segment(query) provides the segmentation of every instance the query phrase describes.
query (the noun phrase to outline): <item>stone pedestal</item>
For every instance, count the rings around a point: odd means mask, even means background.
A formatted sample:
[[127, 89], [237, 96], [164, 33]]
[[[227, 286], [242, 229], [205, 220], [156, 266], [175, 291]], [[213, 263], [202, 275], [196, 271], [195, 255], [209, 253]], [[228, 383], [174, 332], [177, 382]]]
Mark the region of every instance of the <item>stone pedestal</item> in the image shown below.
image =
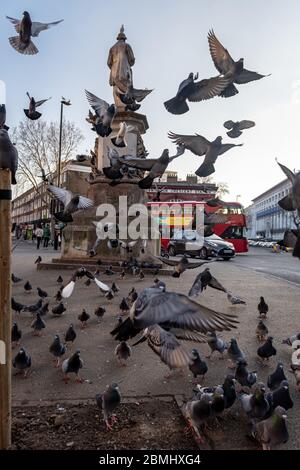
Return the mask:
[[[138, 179], [129, 179], [125, 177], [115, 186], [110, 185], [111, 181], [101, 174], [102, 168], [110, 165], [107, 153], [109, 148], [115, 148], [121, 156], [127, 154], [139, 157], [143, 143], [141, 136], [149, 128], [146, 116], [137, 113], [125, 111], [117, 114], [112, 125], [113, 132], [106, 138], [98, 137], [97, 166], [99, 173], [91, 179], [87, 196], [94, 201], [94, 206], [87, 211], [83, 211], [73, 216], [74, 222], [63, 229], [62, 258], [66, 260], [73, 259], [81, 259], [83, 263], [90, 255], [90, 251], [94, 247], [97, 239], [95, 222], [100, 221], [103, 216], [99, 216], [99, 206], [103, 204], [112, 204], [119, 216], [119, 196], [127, 196], [127, 208], [135, 204], [146, 204], [147, 200], [146, 192], [138, 187]], [[151, 240], [150, 231], [150, 218], [148, 222], [149, 234], [145, 252], [141, 254], [141, 241], [137, 242], [130, 253], [121, 248], [108, 249], [107, 240], [103, 240], [98, 244], [94, 258], [113, 261], [128, 260], [131, 256], [136, 257], [142, 261], [155, 262], [153, 255], [160, 255], [160, 239]], [[126, 135], [127, 147], [115, 147], [111, 139], [116, 136], [122, 121], [129, 125], [134, 126], [135, 130]], [[128, 217], [129, 222], [135, 217]], [[125, 242], [129, 239], [120, 238]]]

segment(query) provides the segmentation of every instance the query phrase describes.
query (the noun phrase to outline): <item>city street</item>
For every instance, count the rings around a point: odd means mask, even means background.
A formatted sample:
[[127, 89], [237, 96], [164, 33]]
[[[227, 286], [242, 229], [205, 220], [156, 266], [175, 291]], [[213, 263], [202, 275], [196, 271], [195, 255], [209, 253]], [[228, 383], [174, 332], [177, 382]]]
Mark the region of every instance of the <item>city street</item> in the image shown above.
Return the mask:
[[[23, 278], [22, 282], [13, 285], [13, 295], [16, 300], [28, 305], [37, 302], [36, 286], [41, 287], [49, 293], [50, 311], [44, 318], [46, 326], [42, 337], [33, 336], [30, 326], [32, 319], [31, 313], [13, 314], [13, 319], [17, 322], [23, 333], [21, 344], [32, 356], [32, 374], [25, 380], [13, 376], [13, 401], [14, 405], [27, 404], [64, 403], [65, 401], [93, 399], [96, 393], [103, 391], [106, 385], [113, 382], [120, 382], [121, 394], [131, 397], [181, 394], [191, 398], [193, 385], [191, 373], [186, 373], [182, 376], [175, 372], [173, 378], [166, 380], [167, 368], [145, 343], [132, 348], [132, 355], [126, 367], [119, 367], [113, 354], [116, 344], [109, 333], [116, 323], [119, 312], [118, 305], [133, 285], [140, 292], [153, 284], [153, 276], [148, 276], [142, 281], [129, 275], [122, 281], [117, 274], [111, 276], [99, 275], [100, 280], [109, 284], [114, 280], [121, 289], [119, 295], [109, 302], [93, 283], [87, 288], [82, 280], [77, 281], [73, 295], [65, 303], [67, 310], [63, 316], [57, 318], [52, 315], [51, 309], [55, 304], [53, 297], [58, 289], [56, 279], [60, 273], [66, 282], [71, 276], [71, 271], [45, 270], [37, 271], [34, 262], [39, 253], [45, 262], [60, 254], [50, 248], [37, 250], [31, 242], [21, 242], [13, 252], [13, 273]], [[233, 306], [228, 302], [224, 293], [208, 288], [196, 301], [215, 310], [236, 313], [240, 322], [237, 330], [222, 333], [222, 338], [228, 340], [235, 335], [247, 358], [249, 370], [257, 370], [259, 379], [266, 383], [268, 375], [280, 359], [284, 364], [285, 372], [290, 384], [290, 391], [295, 407], [288, 411], [290, 439], [282, 448], [295, 449], [299, 446], [300, 423], [298, 418], [300, 411], [300, 393], [296, 390], [295, 379], [289, 371], [291, 348], [281, 344], [282, 339], [300, 330], [299, 315], [299, 277], [296, 271], [298, 262], [289, 254], [274, 255], [263, 249], [252, 249], [248, 254], [239, 256], [229, 262], [213, 262], [210, 267], [212, 274], [229, 290], [246, 300], [247, 306]], [[83, 384], [76, 383], [72, 380], [67, 385], [63, 382], [61, 370], [54, 368], [49, 349], [54, 334], [63, 335], [70, 323], [74, 324], [77, 334], [74, 345], [67, 351], [66, 358], [75, 350], [80, 349], [84, 365], [82, 370]], [[214, 444], [216, 449], [249, 449], [257, 447], [246, 439], [247, 425], [240, 407], [237, 403], [229, 413], [229, 417], [223, 416], [221, 420], [221, 428], [216, 432]], [[267, 325], [277, 351], [277, 357], [271, 359], [268, 367], [262, 367], [257, 363], [256, 351], [259, 344], [255, 335], [257, 321], [257, 306], [260, 294], [264, 296], [270, 308]], [[226, 358], [223, 362], [216, 357], [207, 361], [208, 369], [204, 384], [210, 386], [221, 384], [228, 371]], [[168, 276], [163, 278], [169, 291], [187, 293], [195, 277], [202, 269], [201, 268], [184, 272], [179, 280]], [[77, 317], [84, 307], [90, 315], [87, 328], [81, 331]], [[195, 346], [203, 357], [209, 352], [208, 345], [185, 342], [185, 346], [190, 349]], [[100, 305], [105, 306], [106, 312], [101, 323], [97, 323], [93, 310]], [[33, 293], [24, 293], [23, 285], [28, 279], [33, 285]]]

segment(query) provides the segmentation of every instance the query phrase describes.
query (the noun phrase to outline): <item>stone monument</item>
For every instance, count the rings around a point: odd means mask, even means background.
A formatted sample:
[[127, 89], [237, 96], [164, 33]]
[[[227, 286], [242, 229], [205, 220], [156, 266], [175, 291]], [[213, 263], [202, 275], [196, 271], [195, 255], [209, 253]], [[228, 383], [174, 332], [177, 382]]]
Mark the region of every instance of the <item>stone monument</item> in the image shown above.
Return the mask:
[[[86, 211], [80, 212], [74, 215], [74, 222], [66, 226], [63, 231], [62, 252], [61, 261], [73, 259], [83, 260], [89, 258], [98, 258], [111, 261], [123, 259], [128, 260], [130, 256], [141, 257], [144, 261], [153, 262], [153, 255], [160, 255], [160, 239], [148, 240], [145, 248], [141, 249], [141, 242], [137, 243], [130, 254], [121, 248], [108, 249], [106, 240], [96, 244], [96, 231], [95, 222], [100, 220], [97, 211], [99, 205], [106, 203], [112, 204], [116, 209], [118, 216], [119, 206], [119, 196], [127, 196], [127, 203], [128, 207], [136, 203], [147, 203], [147, 197], [146, 192], [138, 187], [139, 178], [124, 176], [116, 185], [104, 175], [102, 168], [111, 166], [108, 156], [109, 149], [116, 149], [119, 155], [130, 155], [136, 157], [146, 157], [147, 153], [144, 146], [142, 135], [146, 133], [149, 126], [146, 116], [131, 110], [121, 99], [120, 95], [125, 94], [129, 87], [133, 87], [133, 76], [131, 67], [135, 64], [135, 60], [132, 48], [126, 41], [123, 25], [117, 37], [117, 42], [110, 48], [107, 63], [110, 70], [109, 84], [113, 87], [113, 96], [117, 112], [111, 124], [112, 133], [105, 137], [97, 136], [91, 160], [91, 172], [88, 179], [89, 185], [88, 197], [94, 201], [94, 207]], [[117, 135], [122, 122], [131, 127], [126, 136], [126, 146], [118, 147], [114, 145], [113, 140]], [[135, 109], [141, 107], [136, 104]]]

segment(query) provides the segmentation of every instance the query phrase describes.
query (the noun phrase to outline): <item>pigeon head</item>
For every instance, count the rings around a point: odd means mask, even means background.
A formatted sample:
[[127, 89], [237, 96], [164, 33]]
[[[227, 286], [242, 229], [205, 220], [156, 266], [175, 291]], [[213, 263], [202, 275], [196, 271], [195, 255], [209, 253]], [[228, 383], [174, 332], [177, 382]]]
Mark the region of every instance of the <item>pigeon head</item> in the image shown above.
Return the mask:
[[79, 202], [79, 195], [77, 195], [73, 197], [73, 203], [77, 205]]
[[222, 143], [222, 136], [219, 136], [215, 139], [214, 144], [219, 145], [223, 144]]
[[113, 383], [109, 386], [108, 387], [109, 389], [118, 390], [118, 388], [119, 388], [117, 383]]
[[288, 419], [287, 418], [286, 409], [281, 406], [277, 406], [274, 411], [274, 415], [278, 418], [280, 418], [284, 420]]
[[195, 356], [195, 358], [199, 358], [199, 353], [197, 349], [195, 348], [193, 348], [191, 352], [192, 352], [193, 356]]
[[267, 339], [268, 342], [271, 343], [272, 343], [273, 339], [272, 335], [271, 337], [270, 335]]
[[23, 15], [26, 17], [30, 17], [29, 12], [25, 11], [24, 10]]
[[192, 81], [194, 77], [194, 73], [192, 72], [190, 73], [189, 74], [188, 79], [192, 79]]

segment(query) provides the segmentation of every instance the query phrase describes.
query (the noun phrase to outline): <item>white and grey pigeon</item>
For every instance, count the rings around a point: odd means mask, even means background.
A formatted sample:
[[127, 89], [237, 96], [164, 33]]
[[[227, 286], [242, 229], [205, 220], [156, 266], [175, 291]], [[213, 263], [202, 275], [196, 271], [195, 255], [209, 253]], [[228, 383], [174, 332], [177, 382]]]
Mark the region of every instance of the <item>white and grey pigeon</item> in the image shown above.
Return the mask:
[[73, 222], [72, 214], [73, 214], [79, 211], [91, 208], [95, 204], [92, 200], [86, 197], [77, 194], [73, 194], [70, 190], [64, 189], [53, 185], [49, 185], [47, 189], [56, 199], [63, 203], [64, 207], [64, 210], [54, 214], [55, 218], [60, 221], [65, 223], [69, 222]]
[[232, 292], [228, 291], [227, 292], [227, 297], [228, 301], [233, 305], [237, 305], [240, 304], [245, 305], [246, 303], [246, 302], [237, 296], [233, 295]]
[[87, 121], [93, 124], [93, 128], [99, 136], [104, 137], [110, 135], [112, 131], [111, 125], [117, 111], [114, 104], [109, 105], [106, 101], [98, 97], [89, 91], [85, 90], [86, 96], [89, 103], [95, 112], [97, 116], [93, 116], [90, 112], [89, 118], [87, 118]]
[[127, 134], [132, 132], [136, 130], [135, 126], [129, 125], [127, 125], [125, 121], [122, 121], [119, 126], [119, 129], [117, 134], [115, 137], [111, 138], [112, 143], [116, 146], [119, 147], [123, 147], [127, 146], [127, 142], [126, 137]]

